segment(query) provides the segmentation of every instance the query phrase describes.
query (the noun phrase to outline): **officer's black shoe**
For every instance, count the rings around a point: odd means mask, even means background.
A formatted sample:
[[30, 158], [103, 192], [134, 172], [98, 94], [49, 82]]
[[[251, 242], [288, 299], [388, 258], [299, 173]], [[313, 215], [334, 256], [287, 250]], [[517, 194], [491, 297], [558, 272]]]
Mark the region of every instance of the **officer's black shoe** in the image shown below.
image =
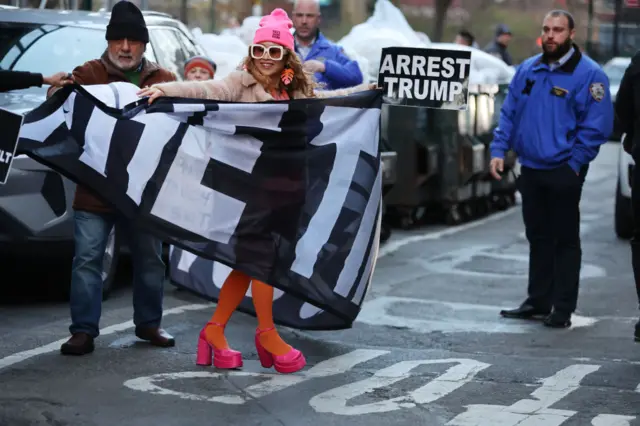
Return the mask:
[[639, 319], [635, 326], [634, 338], [636, 342], [640, 342], [640, 321]]
[[554, 310], [551, 314], [546, 317], [544, 321], [544, 325], [548, 327], [555, 328], [567, 328], [571, 326], [571, 315], [563, 312], [556, 311]]
[[540, 317], [544, 317], [550, 314], [551, 309], [540, 309], [528, 304], [529, 303], [524, 303], [519, 307], [514, 309], [508, 310], [501, 310], [500, 315], [506, 318], [525, 319], [540, 319]]

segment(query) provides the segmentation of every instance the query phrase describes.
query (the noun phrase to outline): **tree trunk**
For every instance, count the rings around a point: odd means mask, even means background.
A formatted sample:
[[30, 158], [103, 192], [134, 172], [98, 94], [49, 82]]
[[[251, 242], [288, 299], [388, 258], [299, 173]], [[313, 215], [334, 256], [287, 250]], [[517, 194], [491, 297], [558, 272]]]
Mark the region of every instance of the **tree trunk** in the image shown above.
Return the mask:
[[433, 35], [430, 37], [433, 42], [440, 42], [442, 39], [446, 22], [447, 11], [451, 4], [453, 0], [435, 0], [435, 14], [434, 18], [435, 22]]
[[351, 26], [354, 26], [363, 22], [367, 19], [367, 5], [365, 1], [361, 0], [341, 0], [340, 4], [341, 8], [341, 19], [343, 23], [347, 23]]

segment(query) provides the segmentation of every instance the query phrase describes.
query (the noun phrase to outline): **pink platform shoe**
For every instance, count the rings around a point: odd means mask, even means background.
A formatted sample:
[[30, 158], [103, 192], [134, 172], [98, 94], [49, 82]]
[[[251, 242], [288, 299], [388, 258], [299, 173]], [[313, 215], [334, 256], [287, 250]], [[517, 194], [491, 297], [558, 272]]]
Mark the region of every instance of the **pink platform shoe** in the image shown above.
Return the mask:
[[260, 334], [273, 330], [274, 328], [264, 330], [256, 329], [255, 342], [257, 351], [261, 364], [265, 368], [270, 368], [273, 366], [277, 372], [285, 374], [294, 373], [304, 368], [306, 364], [305, 356], [298, 350], [293, 348], [286, 354], [282, 355], [274, 355], [264, 348], [259, 339]]
[[208, 322], [201, 331], [199, 336], [197, 350], [196, 364], [202, 366], [213, 366], [220, 369], [234, 369], [243, 367], [243, 362], [241, 353], [237, 351], [229, 349], [217, 349], [206, 340], [205, 330], [209, 326], [216, 326], [224, 329], [223, 325], [216, 323]]

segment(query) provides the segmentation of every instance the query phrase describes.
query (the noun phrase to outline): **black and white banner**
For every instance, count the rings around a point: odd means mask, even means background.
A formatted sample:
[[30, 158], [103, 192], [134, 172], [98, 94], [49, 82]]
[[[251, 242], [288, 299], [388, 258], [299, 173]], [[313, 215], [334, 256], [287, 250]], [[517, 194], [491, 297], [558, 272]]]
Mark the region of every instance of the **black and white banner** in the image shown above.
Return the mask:
[[0, 128], [5, 135], [5, 137], [0, 138], [0, 184], [4, 185], [8, 178], [17, 148], [18, 142], [18, 133], [22, 124], [24, 117], [21, 115], [10, 112], [0, 108]]
[[460, 110], [466, 110], [468, 105], [468, 88], [471, 63], [471, 52], [463, 50], [452, 50], [421, 48], [397, 47], [382, 48], [380, 67], [378, 78], [378, 87], [383, 88], [385, 102], [395, 105]]
[[[380, 91], [367, 91], [340, 98], [245, 104], [163, 97], [150, 106], [135, 96], [137, 87], [127, 83], [92, 86], [67, 86], [26, 116], [21, 130], [18, 150], [94, 191], [129, 219], [172, 244], [171, 275], [177, 284], [213, 301], [231, 266], [276, 287], [274, 318], [280, 324], [302, 329], [337, 329], [350, 327], [358, 314], [371, 280], [377, 255], [382, 174], [378, 149], [379, 122], [382, 97]], [[249, 296], [241, 306], [244, 311], [255, 314]]]

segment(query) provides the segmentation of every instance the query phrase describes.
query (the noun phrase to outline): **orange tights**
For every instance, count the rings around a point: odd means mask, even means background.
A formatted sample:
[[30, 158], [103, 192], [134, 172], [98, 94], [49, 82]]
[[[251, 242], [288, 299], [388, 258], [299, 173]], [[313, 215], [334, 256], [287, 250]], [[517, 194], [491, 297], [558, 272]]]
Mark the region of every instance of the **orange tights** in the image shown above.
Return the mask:
[[[274, 289], [261, 281], [253, 280], [241, 271], [233, 270], [226, 280], [221, 289], [217, 306], [210, 321], [225, 326], [233, 313], [242, 301], [251, 283], [252, 283], [252, 297], [258, 321], [258, 329], [271, 331], [260, 333], [260, 341], [265, 348], [274, 355], [283, 355], [290, 351], [291, 347], [283, 341], [275, 329], [272, 311]], [[216, 326], [208, 326], [205, 331], [206, 338], [216, 349], [229, 349], [224, 333], [223, 328]]]

